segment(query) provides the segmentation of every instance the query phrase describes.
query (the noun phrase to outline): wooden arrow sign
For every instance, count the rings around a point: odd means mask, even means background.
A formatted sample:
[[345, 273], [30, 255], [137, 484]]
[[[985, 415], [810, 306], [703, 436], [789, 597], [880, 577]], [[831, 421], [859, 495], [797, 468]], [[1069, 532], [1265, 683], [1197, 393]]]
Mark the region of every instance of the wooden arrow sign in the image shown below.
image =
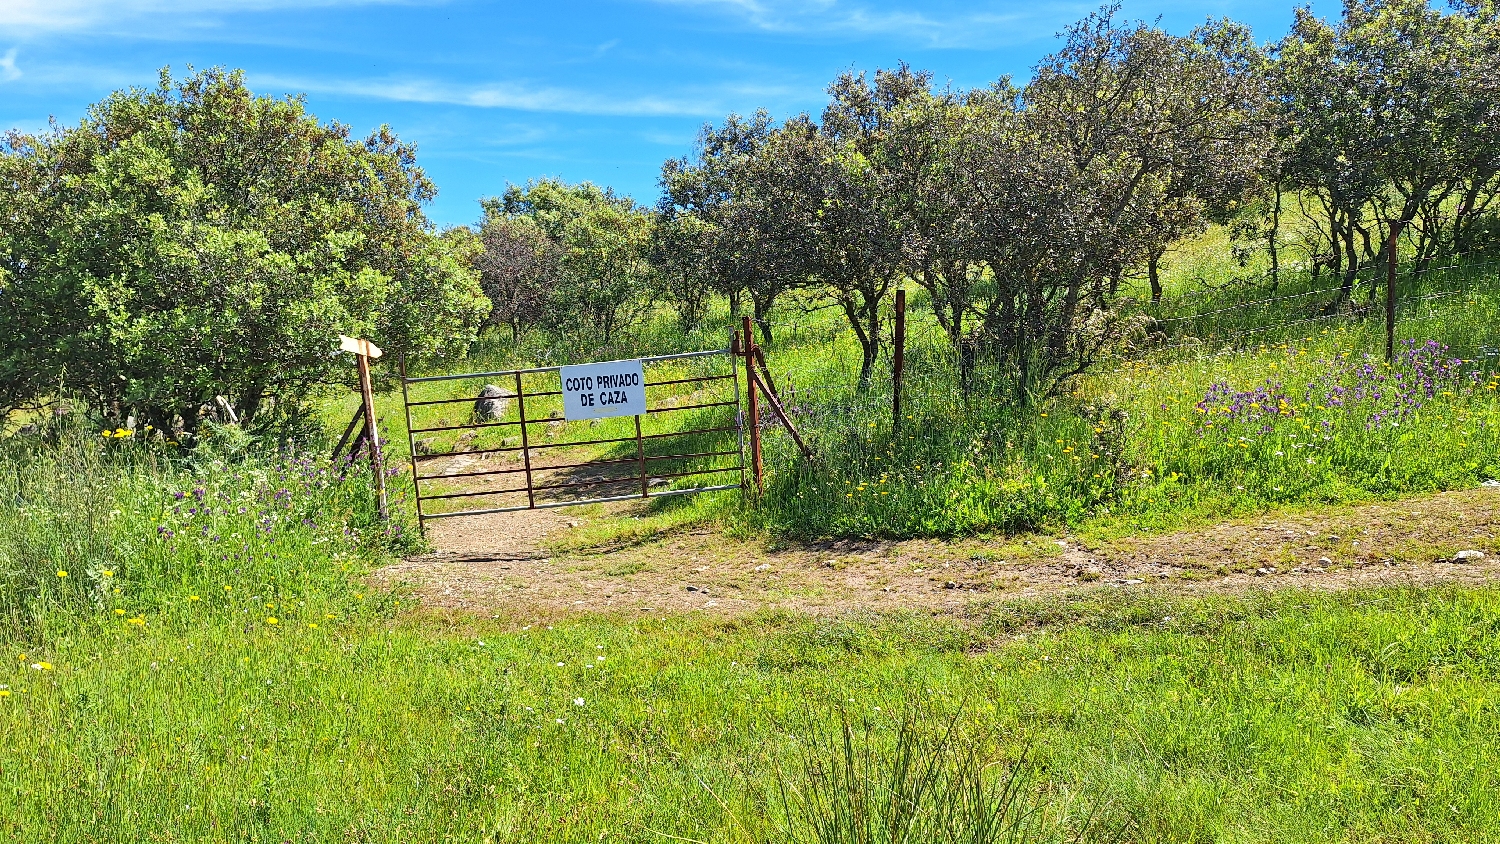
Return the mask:
[[340, 334], [340, 350], [367, 357], [373, 359], [381, 357], [382, 351], [370, 341], [363, 339], [358, 339], [346, 336]]

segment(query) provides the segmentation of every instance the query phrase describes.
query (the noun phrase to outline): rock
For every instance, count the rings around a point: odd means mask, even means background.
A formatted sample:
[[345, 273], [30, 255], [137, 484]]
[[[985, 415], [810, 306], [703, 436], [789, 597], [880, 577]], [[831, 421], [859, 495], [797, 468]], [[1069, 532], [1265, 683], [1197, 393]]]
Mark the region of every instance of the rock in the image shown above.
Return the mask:
[[951, 581], [947, 581], [944, 585], [944, 589], [957, 589], [961, 587], [957, 582]]
[[770, 566], [767, 564], [761, 564], [756, 566], [753, 570], [758, 572], [763, 571], [769, 570]]
[[1260, 575], [1267, 575], [1276, 573], [1277, 569], [1273, 566], [1271, 567], [1263, 567], [1257, 568], [1256, 573]]
[[476, 422], [492, 422], [501, 420], [505, 415], [508, 405], [507, 399], [514, 396], [514, 392], [494, 385], [485, 385], [481, 390], [473, 408], [473, 417]]
[[1484, 481], [1481, 485], [1481, 487], [1488, 488], [1500, 488], [1500, 480], [1494, 479]]
[[1325, 556], [1319, 558], [1318, 563], [1323, 566], [1333, 565], [1333, 561], [1329, 558]]
[[1453, 558], [1453, 562], [1458, 563], [1477, 562], [1485, 559], [1485, 554], [1477, 550], [1463, 550], [1456, 553]]
[[436, 442], [436, 438], [427, 438], [414, 441], [413, 445], [417, 454], [422, 455], [434, 454], [434, 446]]
[[693, 585], [686, 586], [686, 590], [690, 592], [698, 592], [699, 588]]
[[1130, 578], [1123, 582], [1127, 585], [1136, 585], [1145, 582], [1141, 579]]

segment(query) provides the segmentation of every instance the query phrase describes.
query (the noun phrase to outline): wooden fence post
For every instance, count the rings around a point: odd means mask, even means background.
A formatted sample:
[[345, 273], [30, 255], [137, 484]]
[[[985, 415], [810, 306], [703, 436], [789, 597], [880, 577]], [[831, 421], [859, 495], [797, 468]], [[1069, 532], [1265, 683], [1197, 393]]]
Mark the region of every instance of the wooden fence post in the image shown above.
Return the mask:
[[374, 410], [374, 403], [369, 364], [370, 359], [381, 356], [381, 350], [368, 340], [340, 336], [340, 349], [355, 354], [358, 367], [366, 438], [370, 451], [370, 458], [377, 494], [378, 511], [381, 519], [386, 520], [389, 516], [386, 492], [382, 450]]

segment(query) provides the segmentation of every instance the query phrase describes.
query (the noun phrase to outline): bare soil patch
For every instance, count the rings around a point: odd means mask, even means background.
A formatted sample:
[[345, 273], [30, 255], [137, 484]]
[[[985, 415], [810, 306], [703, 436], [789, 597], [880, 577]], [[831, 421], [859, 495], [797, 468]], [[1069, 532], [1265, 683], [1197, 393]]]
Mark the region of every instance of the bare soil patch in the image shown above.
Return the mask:
[[[430, 525], [437, 551], [377, 571], [377, 583], [412, 587], [428, 605], [524, 617], [550, 617], [580, 613], [678, 613], [695, 611], [727, 615], [777, 608], [814, 613], [911, 608], [937, 612], [962, 612], [976, 603], [1082, 588], [1167, 588], [1184, 592], [1289, 587], [1336, 589], [1385, 584], [1482, 583], [1500, 580], [1500, 490], [1485, 488], [1345, 507], [1333, 507], [1226, 522], [1202, 528], [1116, 540], [1087, 547], [1071, 536], [889, 542], [852, 540], [796, 544], [738, 540], [708, 531], [681, 533], [633, 546], [585, 552], [550, 553], [586, 516], [564, 508], [437, 521]], [[1481, 550], [1484, 560], [1451, 563], [1459, 550]]]

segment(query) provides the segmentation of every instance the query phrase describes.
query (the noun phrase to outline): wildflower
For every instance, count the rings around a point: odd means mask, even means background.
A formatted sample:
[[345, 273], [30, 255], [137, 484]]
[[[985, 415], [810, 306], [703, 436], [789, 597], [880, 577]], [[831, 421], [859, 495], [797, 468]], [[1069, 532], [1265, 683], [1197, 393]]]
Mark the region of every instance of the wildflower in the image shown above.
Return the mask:
[[582, 707], [585, 705], [585, 700], [581, 697], [575, 698], [573, 702], [575, 706]]
[[127, 623], [139, 626], [144, 626], [145, 620], [143, 616], [138, 616], [127, 619]]
[[102, 571], [102, 575], [106, 577], [111, 577], [115, 574], [112, 570], [106, 569]]
[[68, 572], [64, 570], [58, 569], [55, 575], [59, 578], [64, 578], [68, 577]]
[[30, 667], [35, 670], [42, 671], [49, 671], [53, 669], [53, 667], [50, 663], [43, 661], [39, 662], [31, 663]]
[[318, 627], [319, 626], [315, 623], [310, 623], [309, 622], [308, 627], [312, 629], [317, 629]]
[[0, 689], [0, 697], [7, 697], [11, 695], [10, 690], [6, 689]]
[[188, 598], [189, 601], [195, 602], [200, 600], [200, 597], [196, 595], [190, 595]]
[[275, 625], [278, 623], [278, 619], [274, 616], [266, 617], [266, 623], [271, 625]]
[[113, 613], [118, 616], [123, 616], [127, 613], [122, 609], [116, 608]]

